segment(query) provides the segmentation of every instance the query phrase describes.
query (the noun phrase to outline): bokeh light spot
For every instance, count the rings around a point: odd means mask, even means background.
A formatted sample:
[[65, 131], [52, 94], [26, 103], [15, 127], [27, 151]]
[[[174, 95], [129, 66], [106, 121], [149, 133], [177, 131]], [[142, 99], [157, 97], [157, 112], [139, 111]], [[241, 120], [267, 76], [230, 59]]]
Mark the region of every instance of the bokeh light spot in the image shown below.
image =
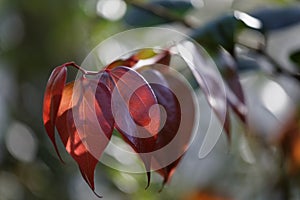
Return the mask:
[[122, 0], [99, 0], [97, 4], [97, 14], [109, 20], [114, 21], [118, 20], [124, 16], [127, 7], [125, 2]]
[[37, 151], [37, 142], [31, 129], [25, 125], [21, 123], [17, 122], [15, 122], [10, 125], [6, 134], [5, 142], [7, 149], [10, 153], [13, 156], [17, 159], [24, 162], [29, 162], [33, 161], [36, 155]]

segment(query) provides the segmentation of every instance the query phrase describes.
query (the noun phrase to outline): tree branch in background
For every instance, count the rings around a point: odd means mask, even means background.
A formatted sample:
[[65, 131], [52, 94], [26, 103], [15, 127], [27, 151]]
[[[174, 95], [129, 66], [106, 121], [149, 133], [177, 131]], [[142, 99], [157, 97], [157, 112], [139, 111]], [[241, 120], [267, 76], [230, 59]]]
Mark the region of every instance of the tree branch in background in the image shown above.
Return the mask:
[[256, 52], [264, 56], [273, 66], [275, 70], [274, 73], [274, 75], [285, 75], [289, 77], [291, 77], [298, 81], [300, 84], [300, 74], [299, 72], [297, 73], [290, 72], [290, 71], [282, 67], [281, 66], [266, 50], [264, 46], [259, 46], [261, 47], [255, 48], [250, 46], [239, 42], [237, 44], [242, 46], [248, 49]]
[[194, 26], [189, 22], [186, 19], [179, 17], [175, 14], [171, 12], [166, 8], [162, 6], [157, 5], [147, 4], [142, 3], [132, 0], [125, 0], [126, 3], [140, 9], [142, 9], [156, 15], [157, 16], [161, 17], [167, 20], [178, 22], [182, 24], [188, 28], [194, 28]]

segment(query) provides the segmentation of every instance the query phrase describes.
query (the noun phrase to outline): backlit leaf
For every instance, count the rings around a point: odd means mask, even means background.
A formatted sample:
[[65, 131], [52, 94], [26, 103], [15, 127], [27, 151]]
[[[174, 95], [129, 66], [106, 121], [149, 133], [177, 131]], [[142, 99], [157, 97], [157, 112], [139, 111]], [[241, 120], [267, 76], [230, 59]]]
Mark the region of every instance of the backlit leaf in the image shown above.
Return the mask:
[[58, 150], [57, 145], [55, 139], [55, 125], [57, 114], [61, 100], [62, 96], [63, 89], [65, 84], [67, 72], [66, 70], [67, 70], [65, 66], [60, 66], [56, 68], [55, 68], [52, 73], [48, 81], [45, 92], [44, 96], [43, 113], [43, 117], [44, 125], [48, 135], [51, 140], [60, 159], [61, 160], [62, 160]]
[[221, 77], [216, 69], [214, 69], [213, 65], [208, 59], [201, 55], [198, 48], [191, 42], [187, 42], [177, 46], [180, 54], [185, 61], [188, 65], [203, 92], [210, 106], [216, 114], [223, 126], [227, 133], [230, 134], [230, 119], [228, 113], [228, 104], [226, 96], [226, 88]]
[[163, 185], [169, 181], [173, 174], [179, 162], [187, 149], [193, 129], [194, 125], [195, 111], [195, 107], [191, 90], [187, 85], [187, 84], [180, 79], [167, 67], [163, 65], [152, 65], [141, 69], [140, 68], [141, 73], [146, 79], [149, 82], [160, 105], [165, 112], [165, 114], [161, 116], [163, 122], [161, 130], [158, 134], [155, 147], [155, 151], [153, 153], [153, 157], [152, 168], [154, 169], [164, 178]]
[[219, 70], [226, 84], [226, 96], [228, 100], [229, 104], [233, 110], [239, 117], [243, 122], [246, 122], [246, 110], [245, 99], [242, 87], [237, 72], [237, 66], [235, 61], [231, 55], [223, 49], [219, 49], [219, 53], [218, 56], [213, 60], [215, 60]]
[[[128, 58], [126, 59], [119, 59], [106, 66], [105, 69], [112, 69], [121, 66], [125, 66], [131, 68], [138, 68], [145, 65], [146, 64], [151, 64], [158, 63], [168, 65], [170, 61], [171, 57], [171, 55], [169, 51], [167, 50], [161, 51], [157, 50], [157, 52], [153, 50], [155, 49], [150, 48], [145, 48], [147, 49], [142, 49], [138, 51]], [[140, 62], [141, 61], [144, 63], [140, 64]]]
[[112, 93], [112, 109], [115, 119], [115, 127], [121, 134], [126, 142], [139, 154], [145, 165], [147, 172], [149, 186], [150, 176], [151, 156], [146, 153], [152, 152], [155, 147], [155, 142], [160, 124], [160, 114], [159, 109], [157, 106], [157, 100], [151, 88], [144, 78], [135, 71], [127, 67], [118, 67], [111, 70], [106, 70], [99, 79], [109, 85]]
[[110, 101], [110, 93], [106, 86], [101, 83], [97, 84], [97, 82], [84, 79], [78, 79], [75, 85], [73, 82], [66, 85], [64, 89], [56, 121], [56, 126], [62, 141], [65, 146], [67, 151], [77, 163], [83, 177], [93, 191], [95, 190], [94, 181], [94, 171], [100, 157], [105, 148], [108, 143], [112, 133], [114, 121], [112, 115]]

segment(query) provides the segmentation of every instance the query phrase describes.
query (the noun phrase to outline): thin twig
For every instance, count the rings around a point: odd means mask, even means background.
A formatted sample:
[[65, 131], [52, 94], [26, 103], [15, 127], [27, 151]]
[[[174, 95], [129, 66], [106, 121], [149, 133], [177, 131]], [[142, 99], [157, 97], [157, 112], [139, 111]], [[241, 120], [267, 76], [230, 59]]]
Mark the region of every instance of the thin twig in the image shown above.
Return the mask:
[[66, 67], [71, 66], [77, 69], [83, 73], [85, 75], [94, 75], [99, 74], [99, 72], [93, 71], [88, 71], [84, 69], [78, 65], [73, 61], [69, 62], [68, 62], [62, 65]]
[[255, 48], [245, 44], [241, 43], [237, 43], [237, 44], [242, 46], [248, 49], [256, 52], [264, 56], [273, 66], [275, 70], [273, 73], [275, 74], [273, 75], [285, 75], [291, 77], [295, 79], [300, 83], [300, 73], [293, 73], [288, 70], [284, 69], [286, 68], [281, 67], [281, 65], [267, 52], [263, 46], [258, 47], [260, 48]]

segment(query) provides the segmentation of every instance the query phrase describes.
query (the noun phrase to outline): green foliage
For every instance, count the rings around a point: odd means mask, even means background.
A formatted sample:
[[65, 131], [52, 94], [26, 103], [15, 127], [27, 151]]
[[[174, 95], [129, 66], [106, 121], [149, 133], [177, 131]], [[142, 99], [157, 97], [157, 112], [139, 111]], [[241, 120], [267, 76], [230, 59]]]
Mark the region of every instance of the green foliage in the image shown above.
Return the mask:
[[300, 70], [300, 51], [296, 51], [298, 52], [295, 52], [290, 55], [290, 59], [297, 65], [298, 70]]
[[160, 16], [148, 10], [149, 8], [157, 13], [161, 13], [161, 10], [165, 10], [169, 13], [168, 14], [179, 18], [183, 18], [188, 11], [193, 7], [191, 3], [187, 1], [177, 1], [162, 0], [158, 1], [155, 1], [144, 4], [133, 4], [133, 6], [131, 6], [129, 10], [126, 14], [124, 18], [125, 22], [130, 25], [136, 27], [142, 27], [153, 26], [172, 22], [176, 21], [166, 17]]
[[253, 12], [251, 12], [251, 15], [261, 21], [263, 25], [262, 31], [265, 32], [280, 30], [287, 27], [295, 25], [300, 22], [300, 9], [299, 5], [294, 7], [278, 8], [270, 8], [260, 9]]

